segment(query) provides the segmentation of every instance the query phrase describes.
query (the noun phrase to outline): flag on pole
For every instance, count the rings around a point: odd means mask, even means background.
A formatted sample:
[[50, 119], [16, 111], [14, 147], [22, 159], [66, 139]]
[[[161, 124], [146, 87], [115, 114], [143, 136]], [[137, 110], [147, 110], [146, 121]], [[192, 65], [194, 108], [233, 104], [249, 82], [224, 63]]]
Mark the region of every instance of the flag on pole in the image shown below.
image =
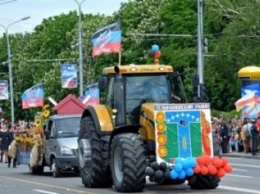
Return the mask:
[[38, 83], [40, 84], [37, 84], [28, 89], [23, 93], [21, 97], [22, 99], [22, 108], [25, 109], [37, 107], [42, 107], [44, 104], [44, 88], [42, 83]]
[[101, 55], [104, 53], [119, 53], [121, 50], [121, 44], [122, 34], [120, 21], [115, 23], [111, 24], [99, 30], [92, 35], [91, 40], [93, 44], [93, 48], [92, 55], [94, 57], [100, 55]]

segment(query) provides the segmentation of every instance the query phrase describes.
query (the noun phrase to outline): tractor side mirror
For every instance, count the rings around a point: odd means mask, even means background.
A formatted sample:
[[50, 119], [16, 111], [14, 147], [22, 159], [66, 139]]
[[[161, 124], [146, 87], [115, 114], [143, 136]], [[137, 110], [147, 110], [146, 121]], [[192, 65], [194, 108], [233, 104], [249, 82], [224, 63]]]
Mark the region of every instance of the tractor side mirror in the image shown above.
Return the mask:
[[103, 90], [107, 88], [108, 84], [108, 78], [106, 77], [100, 77], [98, 81], [98, 86], [100, 90]]

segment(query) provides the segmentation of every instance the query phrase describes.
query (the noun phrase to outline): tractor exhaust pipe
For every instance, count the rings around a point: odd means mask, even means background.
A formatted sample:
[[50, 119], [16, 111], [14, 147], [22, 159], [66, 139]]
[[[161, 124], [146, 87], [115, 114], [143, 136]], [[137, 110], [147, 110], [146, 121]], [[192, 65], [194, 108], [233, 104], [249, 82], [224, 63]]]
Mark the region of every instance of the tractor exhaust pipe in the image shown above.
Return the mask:
[[116, 127], [126, 125], [126, 119], [125, 94], [125, 89], [124, 80], [120, 72], [120, 70], [118, 66], [115, 66], [114, 69], [116, 76], [114, 80], [114, 108], [118, 111], [116, 112], [115, 125]]

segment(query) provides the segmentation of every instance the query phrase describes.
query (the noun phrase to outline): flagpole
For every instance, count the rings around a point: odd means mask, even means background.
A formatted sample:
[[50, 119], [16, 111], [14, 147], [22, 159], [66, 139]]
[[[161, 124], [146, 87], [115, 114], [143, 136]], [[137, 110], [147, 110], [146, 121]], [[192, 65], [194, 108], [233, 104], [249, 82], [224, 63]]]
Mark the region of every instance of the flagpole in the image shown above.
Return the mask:
[[118, 55], [118, 65], [121, 66], [121, 62], [122, 56], [121, 50]]

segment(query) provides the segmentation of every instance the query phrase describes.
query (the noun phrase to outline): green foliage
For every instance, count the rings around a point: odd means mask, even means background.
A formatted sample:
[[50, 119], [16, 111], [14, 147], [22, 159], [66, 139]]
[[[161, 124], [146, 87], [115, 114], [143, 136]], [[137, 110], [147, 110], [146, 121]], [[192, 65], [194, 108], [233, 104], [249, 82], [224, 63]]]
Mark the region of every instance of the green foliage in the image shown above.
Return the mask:
[[[162, 53], [160, 63], [172, 65], [175, 71], [184, 72], [183, 78], [188, 98], [192, 100], [192, 74], [197, 71], [197, 1], [191, 0], [133, 0], [126, 3], [122, 3], [120, 9], [111, 16], [82, 14], [84, 81], [84, 88], [89, 84], [95, 82], [104, 67], [118, 64], [118, 54], [105, 54], [95, 58], [91, 57], [92, 48], [91, 37], [96, 31], [110, 23], [121, 20], [123, 33], [122, 50], [122, 64], [143, 64], [150, 63], [154, 61], [146, 56], [152, 44], [158, 44]], [[223, 111], [228, 112], [234, 109], [234, 102], [240, 98], [240, 81], [236, 73], [243, 67], [249, 65], [260, 65], [260, 46], [259, 41], [260, 33], [260, 5], [258, 0], [205, 0], [204, 13], [204, 35], [209, 41], [208, 48], [209, 52], [205, 57], [204, 79], [207, 86], [209, 100], [213, 109], [212, 116], [218, 116]], [[70, 93], [78, 96], [78, 89], [61, 89], [60, 72], [60, 64], [68, 62], [78, 64], [78, 49], [72, 50], [70, 45], [75, 45], [78, 40], [78, 18], [76, 10], [72, 12], [44, 19], [42, 23], [38, 25], [32, 33], [20, 34], [11, 34], [9, 38], [11, 43], [13, 68], [15, 112], [16, 118], [32, 119], [34, 114], [40, 109], [21, 110], [21, 94], [31, 86], [40, 82], [44, 83], [46, 97], [52, 96], [58, 102]], [[6, 34], [0, 38], [0, 62], [7, 61]], [[5, 117], [10, 117], [10, 108], [9, 101], [2, 101], [1, 105], [5, 112]], [[0, 73], [1, 79], [8, 79], [8, 66], [0, 66]], [[231, 111], [231, 113], [225, 113], [232, 117], [238, 114]]]

